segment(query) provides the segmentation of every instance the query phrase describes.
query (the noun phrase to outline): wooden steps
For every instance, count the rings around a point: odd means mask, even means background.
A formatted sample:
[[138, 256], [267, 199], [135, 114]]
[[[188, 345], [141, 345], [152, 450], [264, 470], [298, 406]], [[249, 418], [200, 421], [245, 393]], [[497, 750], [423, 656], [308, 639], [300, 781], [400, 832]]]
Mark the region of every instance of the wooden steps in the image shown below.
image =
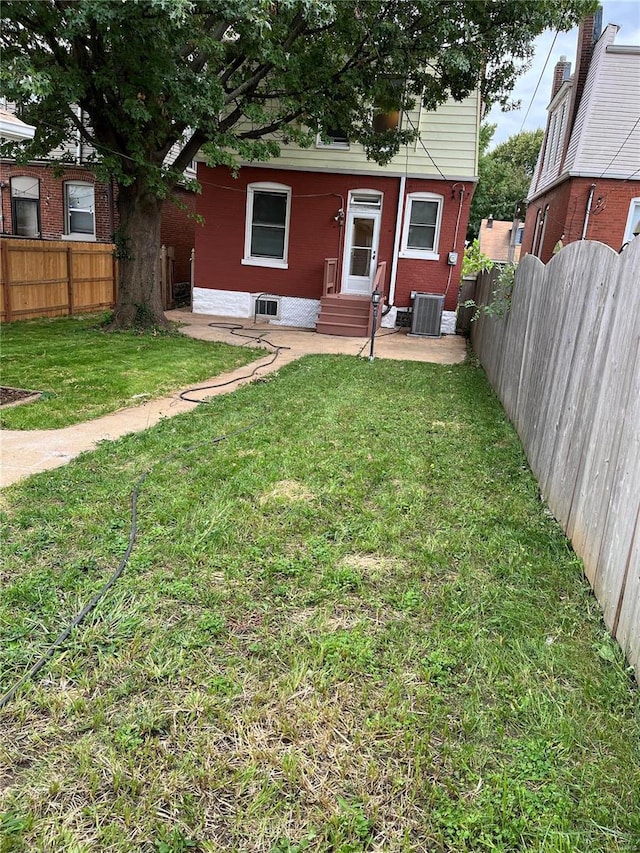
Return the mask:
[[358, 296], [339, 294], [322, 296], [320, 312], [316, 325], [316, 331], [320, 334], [357, 337], [367, 337], [371, 334], [370, 319], [370, 309], [371, 305], [369, 296]]

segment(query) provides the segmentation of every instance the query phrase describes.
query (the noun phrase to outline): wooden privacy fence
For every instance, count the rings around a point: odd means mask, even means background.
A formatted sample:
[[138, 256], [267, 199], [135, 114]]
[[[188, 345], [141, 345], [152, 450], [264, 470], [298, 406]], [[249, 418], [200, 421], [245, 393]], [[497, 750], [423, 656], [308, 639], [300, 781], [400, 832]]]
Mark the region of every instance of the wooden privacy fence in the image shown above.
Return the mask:
[[[21, 240], [2, 238], [0, 242], [0, 322], [47, 316], [59, 316], [111, 308], [115, 304], [117, 293], [117, 262], [114, 255], [115, 245], [109, 244], [62, 241]], [[165, 310], [174, 307], [174, 275], [175, 253], [173, 247], [162, 246], [160, 253], [160, 282], [162, 303]]]
[[66, 315], [109, 308], [115, 304], [117, 275], [113, 244], [58, 241], [0, 239], [1, 266], [0, 321], [9, 321], [34, 317]]
[[[602, 243], [572, 242], [545, 266], [536, 258], [526, 255], [518, 267], [510, 311], [504, 319], [481, 314], [471, 327], [471, 340], [490, 381], [517, 429], [542, 495], [584, 562], [585, 572], [603, 610], [607, 627], [623, 648], [640, 682], [640, 236], [619, 255]], [[495, 272], [479, 277], [475, 302], [485, 306], [491, 299]]]

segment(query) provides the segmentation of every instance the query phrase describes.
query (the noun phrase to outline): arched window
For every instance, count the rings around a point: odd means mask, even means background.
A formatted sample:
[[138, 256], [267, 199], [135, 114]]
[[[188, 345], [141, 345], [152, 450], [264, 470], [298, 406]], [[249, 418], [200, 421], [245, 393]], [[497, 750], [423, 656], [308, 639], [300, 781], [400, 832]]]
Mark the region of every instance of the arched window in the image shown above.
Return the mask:
[[36, 238], [40, 237], [40, 196], [39, 179], [28, 176], [18, 176], [11, 179], [12, 230], [14, 235], [25, 237]]

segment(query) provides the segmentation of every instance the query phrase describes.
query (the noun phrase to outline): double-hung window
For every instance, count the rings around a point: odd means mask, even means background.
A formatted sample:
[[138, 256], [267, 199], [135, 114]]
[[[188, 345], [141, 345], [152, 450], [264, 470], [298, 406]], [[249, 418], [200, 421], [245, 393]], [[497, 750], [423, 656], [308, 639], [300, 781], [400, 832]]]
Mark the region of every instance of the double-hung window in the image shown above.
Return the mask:
[[257, 183], [247, 186], [247, 199], [244, 255], [243, 264], [281, 268], [288, 268], [288, 246], [291, 197], [291, 188], [284, 185], [272, 183]]
[[433, 260], [439, 260], [438, 247], [444, 197], [430, 193], [412, 193], [407, 196], [400, 257]]
[[13, 234], [24, 237], [36, 238], [40, 236], [40, 200], [39, 179], [25, 176], [11, 178], [11, 197], [13, 228]]
[[94, 185], [89, 183], [68, 181], [65, 185], [64, 197], [65, 213], [65, 236], [86, 240], [95, 239], [95, 206]]

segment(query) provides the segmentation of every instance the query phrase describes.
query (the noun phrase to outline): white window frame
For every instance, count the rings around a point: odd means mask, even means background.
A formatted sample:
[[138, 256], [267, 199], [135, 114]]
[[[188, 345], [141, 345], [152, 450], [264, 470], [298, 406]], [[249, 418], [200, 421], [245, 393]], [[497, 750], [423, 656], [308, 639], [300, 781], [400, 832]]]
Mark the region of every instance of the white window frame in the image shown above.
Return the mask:
[[[87, 181], [73, 180], [64, 181], [63, 204], [64, 202], [64, 232], [63, 236], [72, 240], [81, 241], [96, 241], [96, 225], [95, 184]], [[86, 211], [91, 213], [93, 217], [93, 233], [79, 232], [73, 232], [70, 228], [70, 212], [68, 202], [68, 194], [69, 188], [74, 186], [85, 187], [91, 188], [93, 192], [93, 204], [90, 210]]]
[[635, 238], [632, 231], [635, 217], [634, 212], [636, 216], [640, 216], [640, 197], [635, 197], [630, 200], [629, 211], [622, 243], [623, 245]]
[[[406, 195], [404, 222], [399, 257], [404, 258], [439, 261], [440, 257], [438, 250], [444, 203], [444, 196], [428, 192], [416, 192]], [[411, 220], [413, 201], [426, 201], [437, 202], [438, 206], [435, 228], [433, 249], [421, 249], [408, 246], [409, 231]]]
[[316, 136], [316, 148], [328, 149], [343, 150], [350, 151], [350, 143], [348, 139], [344, 141], [339, 140], [339, 141], [324, 142], [321, 137], [319, 132]]
[[[11, 222], [13, 235], [34, 239], [40, 238], [41, 234], [41, 213], [40, 190], [40, 179], [26, 175], [10, 177]], [[18, 202], [25, 201], [35, 210], [35, 234], [19, 234], [18, 221]]]
[[[271, 182], [258, 182], [247, 185], [244, 256], [241, 263], [246, 265], [284, 269], [288, 269], [288, 253], [292, 192], [290, 186]], [[256, 192], [278, 192], [286, 195], [285, 232], [284, 238], [283, 258], [271, 258], [251, 255], [254, 198]]]

